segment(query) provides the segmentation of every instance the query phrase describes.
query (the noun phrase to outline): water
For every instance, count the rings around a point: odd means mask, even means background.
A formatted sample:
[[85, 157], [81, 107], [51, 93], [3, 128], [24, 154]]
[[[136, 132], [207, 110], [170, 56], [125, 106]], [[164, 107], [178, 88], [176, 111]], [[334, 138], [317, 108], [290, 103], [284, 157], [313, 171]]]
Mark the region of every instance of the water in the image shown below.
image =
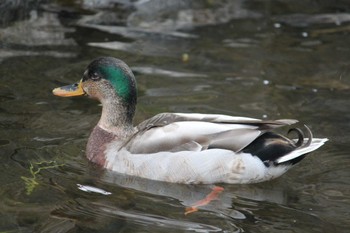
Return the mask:
[[[0, 4], [1, 13], [0, 44], [0, 188], [0, 232], [347, 232], [350, 227], [349, 200], [350, 173], [349, 138], [350, 103], [349, 58], [349, 18], [347, 1], [304, 1], [287, 3], [283, 1], [199, 1], [195, 3], [184, 1], [141, 1], [134, 5], [128, 1], [56, 1], [6, 1]], [[271, 119], [282, 118], [295, 118], [308, 125], [317, 137], [328, 137], [330, 141], [285, 175], [273, 181], [251, 185], [221, 185], [225, 190], [213, 201], [196, 212], [185, 215], [186, 208], [208, 195], [213, 186], [171, 184], [124, 176], [100, 170], [86, 160], [84, 150], [89, 132], [98, 120], [101, 108], [95, 101], [84, 98], [63, 99], [51, 95], [52, 88], [79, 80], [86, 65], [96, 57], [105, 55], [118, 57], [130, 64], [137, 77], [139, 98], [135, 122], [139, 122], [159, 112], [188, 112], [219, 113]], [[79, 189], [80, 185], [100, 188], [102, 192], [89, 192]]]

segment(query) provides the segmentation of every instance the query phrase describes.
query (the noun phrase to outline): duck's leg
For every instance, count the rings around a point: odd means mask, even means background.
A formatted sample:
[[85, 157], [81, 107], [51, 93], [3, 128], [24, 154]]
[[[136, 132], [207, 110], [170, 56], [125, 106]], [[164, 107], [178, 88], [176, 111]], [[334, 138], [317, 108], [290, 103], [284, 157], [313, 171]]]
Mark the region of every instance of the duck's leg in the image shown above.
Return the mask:
[[224, 191], [224, 188], [219, 186], [215, 186], [211, 189], [213, 190], [203, 199], [196, 202], [192, 205], [190, 207], [186, 207], [185, 211], [185, 215], [198, 211], [198, 207], [207, 205], [208, 204], [213, 200], [216, 200], [220, 194], [220, 193]]

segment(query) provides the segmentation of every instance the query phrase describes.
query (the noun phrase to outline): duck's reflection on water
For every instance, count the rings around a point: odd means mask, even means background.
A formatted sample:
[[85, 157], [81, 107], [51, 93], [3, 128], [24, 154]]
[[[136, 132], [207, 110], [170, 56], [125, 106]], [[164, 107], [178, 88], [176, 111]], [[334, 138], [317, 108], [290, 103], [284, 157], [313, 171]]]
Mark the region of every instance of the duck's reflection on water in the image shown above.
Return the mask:
[[[97, 181], [86, 185], [86, 189], [82, 189], [82, 184], [77, 185], [77, 190], [72, 191], [66, 190], [67, 194], [75, 196], [70, 200], [54, 209], [51, 213], [52, 218], [40, 229], [45, 230], [60, 225], [73, 229], [93, 229], [101, 231], [124, 228], [134, 229], [138, 226], [146, 224], [156, 231], [162, 229], [176, 229], [182, 231], [190, 230], [197, 232], [215, 232], [229, 229], [240, 233], [242, 229], [236, 224], [243, 220], [257, 221], [254, 216], [254, 212], [265, 206], [260, 203], [270, 203], [282, 205], [288, 200], [285, 190], [268, 185], [264, 188], [259, 185], [226, 185], [222, 186], [208, 185], [189, 185], [161, 182], [123, 175], [112, 172], [105, 171]], [[211, 195], [216, 187], [223, 187], [215, 195]], [[212, 216], [220, 216], [221, 221], [227, 221], [219, 223]], [[196, 210], [186, 214], [189, 208], [196, 206]], [[202, 200], [207, 200], [201, 205], [196, 205]], [[170, 207], [174, 211], [169, 211]]]

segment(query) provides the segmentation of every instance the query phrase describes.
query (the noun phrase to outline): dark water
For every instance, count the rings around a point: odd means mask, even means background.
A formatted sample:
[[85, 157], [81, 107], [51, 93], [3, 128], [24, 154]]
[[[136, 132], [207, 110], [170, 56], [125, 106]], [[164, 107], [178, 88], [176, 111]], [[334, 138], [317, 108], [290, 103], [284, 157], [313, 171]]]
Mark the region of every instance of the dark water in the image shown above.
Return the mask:
[[[350, 44], [350, 6], [348, 1], [198, 1], [112, 1], [1, 1], [0, 6], [0, 191], [0, 232], [350, 232], [350, 158], [349, 154], [350, 106]], [[93, 58], [106, 55], [118, 57], [130, 65], [137, 76], [139, 98], [136, 123], [159, 112], [187, 112], [220, 113], [270, 119], [283, 118], [295, 118], [308, 125], [317, 137], [328, 137], [330, 141], [285, 175], [273, 181], [252, 185], [222, 185], [225, 189], [217, 199], [192, 214], [185, 215], [185, 209], [210, 193], [212, 186], [170, 184], [139, 179], [106, 172], [89, 163], [84, 156], [85, 143], [90, 131], [99, 118], [100, 107], [95, 101], [84, 98], [65, 99], [52, 96], [51, 91], [54, 87], [80, 80], [84, 68]], [[78, 184], [100, 188], [109, 193], [82, 191]]]

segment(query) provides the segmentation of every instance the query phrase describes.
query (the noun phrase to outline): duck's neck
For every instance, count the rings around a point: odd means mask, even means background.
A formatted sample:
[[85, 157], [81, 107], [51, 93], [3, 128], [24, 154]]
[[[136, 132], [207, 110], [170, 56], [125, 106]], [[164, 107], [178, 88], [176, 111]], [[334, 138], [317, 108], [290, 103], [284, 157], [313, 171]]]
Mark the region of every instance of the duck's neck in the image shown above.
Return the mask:
[[89, 137], [87, 146], [86, 151], [86, 155], [89, 160], [104, 167], [106, 159], [105, 154], [108, 144], [115, 141], [121, 143], [127, 138], [131, 136], [134, 132], [132, 121], [134, 113], [135, 106], [130, 106], [123, 104], [117, 100], [104, 100], [102, 103], [103, 106], [102, 113], [100, 120], [93, 130]]
[[127, 137], [133, 133], [133, 122], [132, 122], [134, 114], [135, 108], [134, 106], [130, 106], [123, 103], [117, 99], [107, 99], [102, 102], [103, 107], [101, 117], [97, 125], [102, 129], [108, 132], [113, 134], [117, 137], [121, 139]]

